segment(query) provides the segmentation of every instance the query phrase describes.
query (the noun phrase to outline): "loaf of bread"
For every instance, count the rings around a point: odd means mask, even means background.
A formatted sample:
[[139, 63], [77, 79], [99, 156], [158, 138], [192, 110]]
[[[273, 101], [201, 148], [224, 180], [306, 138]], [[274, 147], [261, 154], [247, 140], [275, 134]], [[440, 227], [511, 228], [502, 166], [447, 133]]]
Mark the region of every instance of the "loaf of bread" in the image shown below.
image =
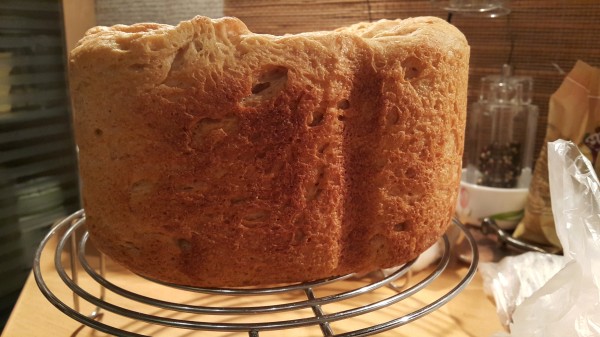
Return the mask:
[[195, 17], [178, 25], [141, 24], [91, 28], [70, 55], [70, 81], [86, 220], [93, 244], [105, 254], [140, 275], [171, 283], [210, 287], [260, 285], [306, 281], [400, 265], [414, 258], [440, 238], [452, 219], [460, 177], [466, 110], [469, 47], [462, 33], [441, 19], [428, 17], [362, 23], [332, 31], [280, 36], [251, 33], [239, 19]]

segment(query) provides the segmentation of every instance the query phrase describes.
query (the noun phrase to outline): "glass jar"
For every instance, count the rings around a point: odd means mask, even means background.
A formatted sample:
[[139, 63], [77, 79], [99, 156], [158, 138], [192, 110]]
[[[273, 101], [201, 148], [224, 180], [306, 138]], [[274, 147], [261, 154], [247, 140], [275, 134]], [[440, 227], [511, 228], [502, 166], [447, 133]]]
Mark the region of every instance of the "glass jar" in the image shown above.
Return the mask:
[[481, 80], [482, 87], [479, 101], [469, 105], [469, 117], [465, 146], [467, 166], [466, 181], [473, 184], [501, 188], [517, 188], [528, 187], [531, 177], [538, 113], [538, 107], [530, 103], [533, 82], [530, 77], [520, 77], [512, 76], [512, 69], [505, 64], [501, 75], [496, 75], [485, 77]]

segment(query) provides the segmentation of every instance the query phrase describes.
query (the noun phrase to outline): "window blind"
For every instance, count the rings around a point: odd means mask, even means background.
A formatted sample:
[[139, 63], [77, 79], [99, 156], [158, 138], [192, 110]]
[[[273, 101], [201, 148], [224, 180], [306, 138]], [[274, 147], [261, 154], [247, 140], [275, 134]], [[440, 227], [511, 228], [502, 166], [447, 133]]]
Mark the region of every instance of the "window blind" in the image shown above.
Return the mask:
[[35, 249], [53, 222], [78, 209], [79, 203], [75, 153], [72, 135], [67, 87], [61, 4], [58, 0], [1, 0], [0, 5], [0, 311], [4, 317], [12, 306], [31, 268]]

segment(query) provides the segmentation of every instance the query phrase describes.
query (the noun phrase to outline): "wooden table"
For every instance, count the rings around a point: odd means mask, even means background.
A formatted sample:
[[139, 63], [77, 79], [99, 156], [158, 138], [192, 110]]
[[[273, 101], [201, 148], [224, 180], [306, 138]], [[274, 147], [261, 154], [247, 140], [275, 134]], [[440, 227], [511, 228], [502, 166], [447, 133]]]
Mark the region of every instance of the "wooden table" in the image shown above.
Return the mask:
[[[384, 336], [434, 336], [457, 337], [488, 336], [502, 330], [492, 302], [483, 292], [481, 276], [477, 275], [463, 292], [436, 311], [408, 324], [380, 334]], [[72, 319], [55, 308], [40, 292], [31, 274], [3, 332], [3, 337], [36, 337], [43, 336], [96, 337], [109, 335], [94, 330]], [[274, 302], [306, 300], [304, 293], [293, 294], [252, 297], [225, 297], [185, 292], [156, 284], [132, 274], [123, 268], [108, 260], [106, 278], [117, 285], [133, 290], [138, 293], [170, 301], [199, 305], [224, 306], [265, 305]], [[333, 331], [337, 334], [392, 320], [435, 300], [454, 286], [466, 273], [466, 266], [454, 260], [440, 277], [424, 290], [388, 308], [332, 324]], [[248, 336], [247, 332], [209, 332], [169, 328], [133, 320], [104, 312], [101, 321], [118, 328], [144, 335], [155, 336]], [[52, 259], [56, 244], [53, 239], [43, 252], [41, 263], [41, 270], [45, 281], [54, 294], [68, 305], [72, 303], [72, 293], [57, 276]], [[204, 316], [186, 313], [180, 313], [134, 303], [111, 292], [107, 292], [106, 301], [122, 306], [133, 306], [134, 310], [157, 315], [188, 320], [206, 320]], [[396, 291], [386, 287], [371, 293], [339, 303], [324, 305], [323, 312], [345, 310], [394, 295]], [[318, 327], [260, 332], [260, 336], [323, 336]], [[352, 289], [368, 281], [369, 276], [335, 283], [334, 288], [323, 291], [342, 291]], [[93, 294], [99, 293], [99, 286], [86, 274], [80, 271], [78, 284]], [[253, 318], [243, 318], [243, 322], [258, 320], [276, 321], [290, 319], [289, 313], [276, 313]], [[223, 322], [238, 321], [228, 316], [207, 319]], [[86, 314], [93, 311], [92, 306], [85, 302], [81, 311]], [[420, 279], [422, 272], [411, 277], [411, 284]], [[293, 315], [311, 315], [310, 309], [303, 309], [305, 313]]]

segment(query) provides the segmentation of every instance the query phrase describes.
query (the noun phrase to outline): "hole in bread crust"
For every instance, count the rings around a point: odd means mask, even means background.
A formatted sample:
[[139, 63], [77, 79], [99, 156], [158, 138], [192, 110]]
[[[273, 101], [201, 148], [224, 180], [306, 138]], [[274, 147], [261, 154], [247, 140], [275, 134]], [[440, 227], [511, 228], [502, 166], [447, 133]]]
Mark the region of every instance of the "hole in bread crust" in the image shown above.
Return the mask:
[[131, 64], [129, 67], [129, 69], [135, 72], [139, 72], [143, 71], [150, 66], [148, 64], [136, 63], [135, 64]]
[[203, 50], [203, 46], [204, 47], [202, 42], [198, 40], [193, 40], [193, 45], [196, 50], [197, 52], [198, 50], [198, 52]]
[[202, 118], [196, 125], [196, 129], [197, 133], [204, 134], [208, 131], [218, 128], [222, 120], [220, 119], [206, 118]]
[[416, 177], [417, 173], [417, 171], [413, 168], [407, 168], [405, 172], [405, 176], [410, 179], [412, 179]]
[[408, 81], [419, 77], [421, 73], [425, 66], [421, 60], [416, 57], [412, 56], [407, 58], [401, 63], [404, 70], [404, 79]]
[[190, 45], [186, 45], [186, 46], [179, 48], [171, 64], [171, 66], [169, 76], [172, 72], [180, 70], [183, 66], [185, 61], [185, 56], [188, 50], [189, 46]]
[[323, 122], [325, 114], [322, 112], [316, 111], [309, 114], [307, 124], [308, 126], [313, 127], [320, 125]]
[[407, 221], [403, 221], [403, 222], [398, 223], [394, 225], [393, 229], [395, 230], [393, 231], [402, 232], [408, 230], [409, 225]]
[[191, 250], [192, 246], [192, 245], [188, 240], [179, 238], [177, 241], [177, 245], [180, 249], [183, 252], [187, 252]]
[[230, 203], [233, 205], [241, 203], [250, 199], [251, 198], [250, 195], [239, 195], [230, 199]]
[[142, 179], [137, 181], [132, 184], [129, 189], [129, 203], [130, 207], [134, 208], [143, 207], [146, 205], [148, 198], [151, 195], [155, 188], [155, 184], [151, 181], [146, 179]]
[[147, 45], [150, 51], [158, 51], [164, 48], [165, 48], [165, 46], [164, 41], [157, 39], [150, 39], [147, 43]]
[[288, 69], [282, 66], [275, 66], [271, 65], [262, 69], [256, 78], [251, 88], [251, 95], [242, 99], [242, 104], [247, 104], [252, 105], [272, 98], [278, 94], [286, 85], [288, 78]]
[[234, 116], [225, 116], [224, 118], [218, 119], [206, 117], [201, 119], [191, 127], [191, 147], [197, 149], [209, 148], [217, 144], [222, 142], [225, 138], [234, 133], [238, 126], [238, 118]]
[[251, 221], [263, 220], [264, 219], [268, 216], [268, 213], [265, 211], [259, 210], [247, 214], [244, 216], [244, 220]]
[[117, 45], [117, 49], [123, 51], [127, 51], [130, 49], [131, 45], [131, 41], [129, 38], [123, 37], [117, 37], [115, 38], [115, 42]]
[[194, 51], [194, 46], [191, 42], [182, 46], [177, 50], [172, 59], [170, 64], [167, 64], [169, 68], [163, 84], [172, 87], [178, 87], [182, 88], [192, 85], [190, 82], [182, 81], [180, 76], [177, 75], [181, 73], [183, 68], [191, 54], [193, 55]]
[[303, 230], [299, 229], [297, 229], [294, 233], [292, 239], [290, 243], [290, 245], [295, 246], [297, 246], [301, 244], [305, 241], [307, 237]]
[[322, 193], [323, 189], [315, 185], [310, 187], [309, 188], [306, 193], [306, 200], [308, 201], [313, 200], [318, 198], [321, 193]]
[[340, 109], [345, 110], [350, 108], [350, 103], [348, 99], [343, 99], [338, 102], [337, 107]]
[[192, 194], [197, 194], [202, 193], [207, 191], [210, 187], [209, 183], [202, 181], [194, 181], [194, 183], [192, 184], [180, 187], [179, 190], [185, 193]]
[[130, 190], [131, 195], [132, 194], [143, 194], [150, 193], [154, 186], [154, 185], [151, 181], [144, 179], [132, 183]]
[[133, 242], [129, 241], [125, 241], [124, 243], [119, 245], [123, 254], [130, 257], [139, 257], [140, 255], [140, 250]]
[[325, 173], [325, 167], [321, 165], [315, 173], [315, 177], [312, 181], [308, 181], [306, 186], [305, 199], [308, 201], [317, 199], [323, 191], [322, 185], [322, 181], [324, 177]]
[[242, 225], [249, 228], [253, 228], [262, 226], [267, 224], [267, 221], [270, 215], [268, 211], [260, 209], [254, 209], [256, 210], [251, 210], [247, 213], [246, 213], [242, 219]]
[[260, 159], [264, 159], [266, 157], [267, 153], [265, 151], [261, 151], [263, 152], [260, 152], [256, 154], [256, 158]]
[[326, 143], [322, 144], [318, 149], [318, 152], [321, 154], [323, 154], [328, 147], [329, 147], [330, 143]]
[[398, 106], [393, 106], [395, 107], [390, 108], [387, 113], [385, 118], [385, 122], [386, 126], [390, 126], [398, 124], [398, 122], [400, 118], [400, 112]]
[[207, 54], [209, 63], [215, 63], [217, 58], [214, 52], [211, 52]]
[[94, 134], [99, 137], [103, 135], [103, 130], [102, 130], [98, 128], [94, 130]]
[[265, 82], [261, 83], [258, 83], [253, 86], [251, 90], [252, 94], [256, 95], [265, 90], [269, 88], [271, 84], [270, 82]]

